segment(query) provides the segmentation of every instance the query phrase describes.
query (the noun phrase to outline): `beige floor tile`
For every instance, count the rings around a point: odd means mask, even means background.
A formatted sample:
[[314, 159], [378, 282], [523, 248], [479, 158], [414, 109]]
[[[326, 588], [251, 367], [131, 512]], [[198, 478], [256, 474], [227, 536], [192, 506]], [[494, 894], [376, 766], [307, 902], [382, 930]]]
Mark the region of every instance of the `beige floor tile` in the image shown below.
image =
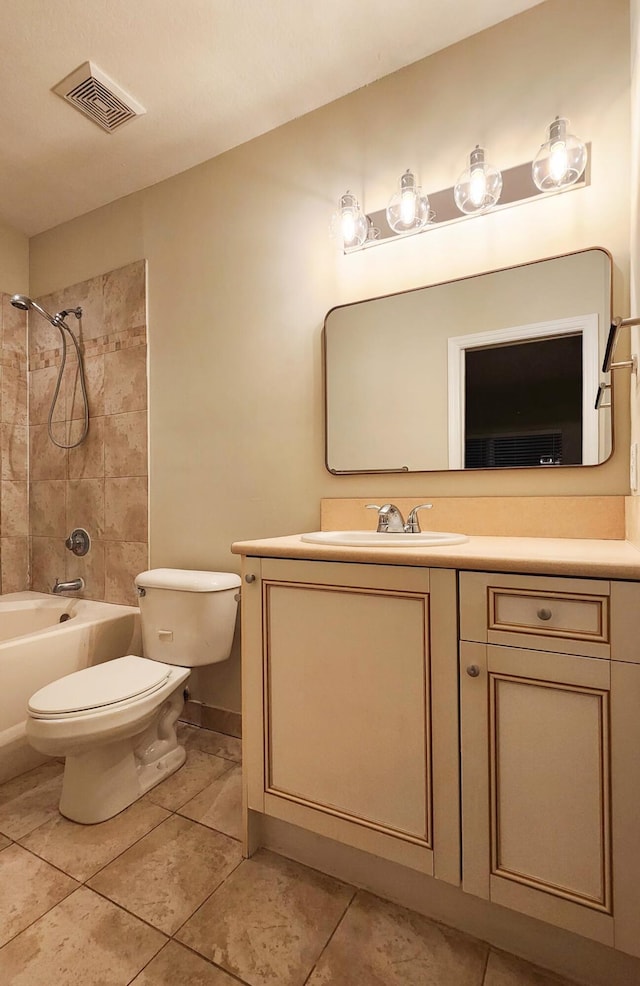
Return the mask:
[[131, 981], [160, 949], [167, 939], [159, 932], [84, 887], [80, 887], [0, 950], [0, 965], [4, 983], [16, 986], [123, 986]]
[[354, 893], [354, 889], [332, 878], [266, 851], [260, 851], [253, 858], [246, 860], [205, 903], [180, 931], [177, 938], [253, 986], [301, 986], [342, 916]]
[[238, 986], [238, 981], [226, 973], [172, 940], [163, 949], [135, 979], [130, 986]]
[[77, 888], [78, 884], [73, 880], [19, 846], [15, 844], [0, 853], [0, 947], [44, 914], [52, 907]]
[[184, 765], [175, 773], [149, 791], [145, 798], [171, 811], [176, 811], [193, 798], [216, 779], [231, 767], [230, 762], [219, 757], [210, 755], [197, 749], [189, 749], [187, 753], [187, 759]]
[[359, 892], [308, 981], [310, 986], [401, 986], [481, 986], [488, 950], [486, 945], [431, 921], [418, 914], [363, 892]]
[[205, 788], [194, 798], [188, 802], [180, 809], [179, 813], [238, 840], [242, 839], [242, 769], [239, 765], [232, 767]]
[[8, 838], [2, 835], [0, 835], [0, 851], [6, 848], [12, 844], [11, 840]]
[[207, 753], [240, 763], [242, 759], [242, 743], [241, 739], [221, 733], [180, 722], [178, 726], [178, 737], [187, 750], [192, 749], [199, 749]]
[[489, 957], [483, 986], [572, 986], [569, 981], [505, 953], [491, 951]]
[[95, 825], [84, 825], [68, 820], [59, 814], [21, 839], [21, 844], [31, 851], [83, 883], [167, 818], [170, 814], [158, 805], [140, 800], [111, 819]]
[[242, 860], [241, 845], [227, 837], [184, 818], [173, 815], [88, 882], [96, 890], [168, 934], [173, 934], [208, 896]]
[[3, 784], [0, 788], [0, 832], [12, 839], [18, 839], [57, 814], [62, 785], [63, 765], [56, 761], [46, 764]]

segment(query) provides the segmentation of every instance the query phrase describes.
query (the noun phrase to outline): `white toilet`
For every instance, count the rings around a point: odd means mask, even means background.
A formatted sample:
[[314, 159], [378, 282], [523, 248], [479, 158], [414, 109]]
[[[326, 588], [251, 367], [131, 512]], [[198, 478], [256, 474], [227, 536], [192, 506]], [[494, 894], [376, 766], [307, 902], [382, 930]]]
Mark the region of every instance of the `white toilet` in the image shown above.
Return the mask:
[[96, 823], [112, 817], [183, 765], [187, 754], [176, 738], [176, 723], [183, 707], [185, 686], [191, 668], [216, 663], [229, 658], [233, 637], [240, 579], [236, 574], [168, 569], [156, 569], [139, 574], [135, 580], [139, 595], [144, 656], [125, 656], [72, 673], [40, 689], [29, 700], [26, 733], [31, 746], [45, 755], [66, 758], [60, 809], [64, 816], [80, 823]]

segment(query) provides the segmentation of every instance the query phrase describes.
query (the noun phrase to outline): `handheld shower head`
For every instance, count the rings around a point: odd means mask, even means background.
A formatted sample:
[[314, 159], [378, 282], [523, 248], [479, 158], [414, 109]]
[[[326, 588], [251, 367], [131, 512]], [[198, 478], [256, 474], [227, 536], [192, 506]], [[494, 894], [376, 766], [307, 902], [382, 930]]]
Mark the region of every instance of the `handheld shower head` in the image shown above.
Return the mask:
[[33, 308], [53, 325], [57, 325], [55, 318], [41, 306], [30, 298], [26, 296], [17, 294], [17, 295], [12, 296], [11, 301], [12, 306], [21, 310], [27, 311]]
[[22, 310], [27, 311], [31, 306], [31, 300], [27, 297], [23, 295], [17, 294], [11, 297], [11, 305], [16, 308]]
[[[25, 295], [16, 294], [11, 297], [11, 305], [17, 309], [29, 312], [32, 308], [59, 330], [61, 341], [61, 358], [55, 390], [48, 418], [48, 433], [53, 444], [62, 449], [70, 449], [75, 448], [83, 442], [88, 432], [89, 426], [89, 411], [82, 351], [77, 339], [72, 330], [65, 321], [65, 317], [71, 314], [75, 315], [77, 319], [81, 319], [84, 310], [80, 306], [64, 309], [52, 315], [37, 302]], [[67, 345], [65, 332], [69, 335], [74, 345], [77, 357], [77, 367], [83, 399], [84, 415], [84, 423], [82, 433], [78, 440], [69, 444], [57, 441], [52, 432], [52, 423], [56, 403], [58, 399], [67, 357]]]

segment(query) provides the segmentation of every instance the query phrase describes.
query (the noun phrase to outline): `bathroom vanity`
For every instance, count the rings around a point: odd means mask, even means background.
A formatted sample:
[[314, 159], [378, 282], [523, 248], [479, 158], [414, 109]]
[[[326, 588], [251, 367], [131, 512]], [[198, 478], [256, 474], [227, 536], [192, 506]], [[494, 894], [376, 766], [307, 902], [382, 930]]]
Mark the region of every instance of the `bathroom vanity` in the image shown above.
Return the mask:
[[[463, 893], [640, 957], [640, 855], [636, 830], [640, 811], [640, 551], [623, 540], [472, 537], [467, 544], [432, 549], [339, 547], [305, 544], [298, 536], [235, 544], [233, 550], [243, 555], [243, 712], [246, 785], [247, 852], [269, 843], [269, 819], [368, 854], [459, 889]], [[286, 837], [280, 833], [277, 847], [287, 849]]]

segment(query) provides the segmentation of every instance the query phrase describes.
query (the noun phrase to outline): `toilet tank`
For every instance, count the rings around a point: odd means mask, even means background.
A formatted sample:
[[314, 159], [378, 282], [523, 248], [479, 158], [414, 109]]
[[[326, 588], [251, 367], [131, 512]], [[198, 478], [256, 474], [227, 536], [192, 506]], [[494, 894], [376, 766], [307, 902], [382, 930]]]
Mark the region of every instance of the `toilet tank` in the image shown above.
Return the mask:
[[138, 574], [135, 579], [139, 597], [144, 657], [168, 664], [191, 668], [221, 662], [229, 657], [233, 638], [241, 577], [231, 573], [169, 569], [155, 569]]

